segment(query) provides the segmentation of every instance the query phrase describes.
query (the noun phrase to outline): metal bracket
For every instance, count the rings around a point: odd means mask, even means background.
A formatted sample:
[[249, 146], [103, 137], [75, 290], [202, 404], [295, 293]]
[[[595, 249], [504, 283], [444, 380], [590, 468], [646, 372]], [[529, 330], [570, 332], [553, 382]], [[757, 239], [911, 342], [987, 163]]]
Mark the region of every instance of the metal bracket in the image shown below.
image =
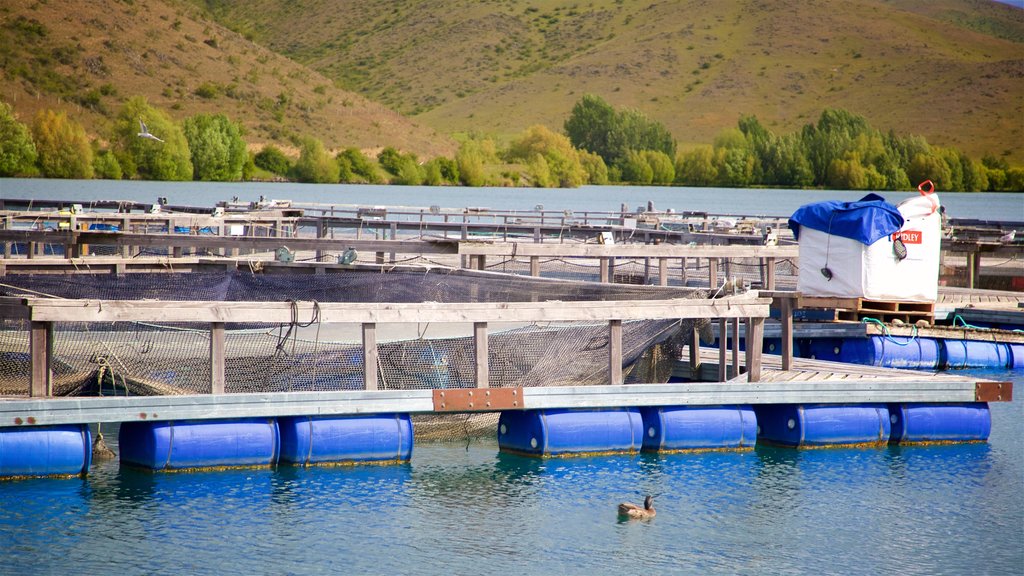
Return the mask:
[[523, 388], [478, 388], [456, 389], [433, 389], [433, 408], [435, 412], [475, 412], [523, 409]]
[[975, 400], [979, 402], [989, 402], [1012, 401], [1013, 382], [977, 382], [975, 385]]

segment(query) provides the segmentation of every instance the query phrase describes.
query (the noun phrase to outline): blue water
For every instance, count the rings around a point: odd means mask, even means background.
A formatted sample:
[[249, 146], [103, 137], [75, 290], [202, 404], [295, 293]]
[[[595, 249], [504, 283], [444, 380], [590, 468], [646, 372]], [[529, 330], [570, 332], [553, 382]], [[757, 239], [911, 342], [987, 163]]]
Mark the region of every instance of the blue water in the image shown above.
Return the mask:
[[[1015, 402], [992, 404], [993, 428], [989, 444], [865, 449], [796, 450], [760, 447], [751, 452], [601, 457], [536, 460], [498, 454], [495, 441], [417, 444], [409, 465], [154, 474], [119, 468], [115, 461], [95, 465], [88, 479], [0, 482], [0, 574], [588, 574], [1022, 574], [1024, 563], [1024, 374], [975, 373], [1015, 381]], [[640, 501], [645, 493], [654, 494], [657, 517], [648, 522], [619, 522], [615, 508], [620, 500]], [[104, 435], [110, 440], [117, 435], [107, 426]]]
[[[538, 204], [549, 210], [616, 212], [624, 203], [631, 211], [651, 201], [658, 210], [700, 211], [718, 214], [789, 216], [802, 204], [827, 200], [855, 201], [867, 193], [862, 191], [797, 190], [623, 186], [586, 186], [575, 189], [433, 187], [420, 186], [328, 185], [281, 183], [142, 182], [136, 181], [17, 179], [0, 179], [0, 198], [63, 200], [129, 200], [152, 203], [159, 197], [167, 197], [169, 204], [207, 206], [236, 197], [241, 201], [257, 201], [262, 195], [267, 199], [287, 199], [296, 202], [344, 205], [388, 205], [426, 208], [434, 204], [446, 208], [479, 207], [504, 210], [533, 210]], [[944, 193], [938, 193], [950, 217], [1024, 221], [1024, 193]], [[914, 192], [881, 192], [893, 204], [918, 193]]]

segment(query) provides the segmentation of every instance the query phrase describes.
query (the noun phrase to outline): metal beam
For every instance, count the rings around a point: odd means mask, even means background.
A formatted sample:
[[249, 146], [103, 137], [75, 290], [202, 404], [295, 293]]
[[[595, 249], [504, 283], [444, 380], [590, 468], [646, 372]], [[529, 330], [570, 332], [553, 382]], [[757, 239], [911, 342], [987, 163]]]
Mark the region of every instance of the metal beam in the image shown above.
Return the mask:
[[[315, 415], [348, 415], [395, 412], [410, 413], [430, 413], [434, 411], [433, 390], [407, 390], [311, 392], [169, 396], [89, 397], [6, 400], [0, 401], [0, 426], [46, 425], [76, 423], [97, 423], [149, 420], [153, 421]], [[651, 384], [563, 387], [530, 387], [523, 390], [523, 409], [566, 408], [603, 408], [627, 406], [772, 404], [894, 402], [973, 402], [977, 400], [976, 381], [958, 380], [879, 378], [855, 380], [819, 380], [776, 382], [756, 382]], [[1012, 384], [1002, 383], [1007, 392], [1003, 400], [1009, 400]]]

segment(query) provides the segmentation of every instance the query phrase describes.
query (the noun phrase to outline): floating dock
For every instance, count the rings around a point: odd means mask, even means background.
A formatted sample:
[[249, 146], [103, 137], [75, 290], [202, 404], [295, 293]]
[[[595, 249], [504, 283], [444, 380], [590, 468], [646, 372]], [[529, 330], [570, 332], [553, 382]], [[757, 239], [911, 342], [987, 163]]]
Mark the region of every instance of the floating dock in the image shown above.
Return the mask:
[[[407, 461], [413, 447], [414, 417], [491, 413], [501, 450], [542, 457], [584, 453], [748, 449], [758, 442], [800, 447], [986, 440], [989, 403], [1012, 400], [1012, 383], [897, 369], [893, 366], [931, 370], [967, 366], [980, 356], [1015, 370], [1024, 354], [1013, 294], [942, 288], [937, 305], [804, 301], [792, 291], [795, 245], [761, 246], [756, 225], [726, 234], [706, 216], [694, 215], [676, 229], [646, 228], [636, 215], [502, 214], [499, 224], [485, 208], [454, 213], [424, 209], [404, 220], [389, 220], [392, 210], [311, 216], [291, 206], [216, 214], [119, 213], [90, 219], [78, 212], [56, 215], [54, 231], [18, 229], [23, 215], [7, 215], [0, 280], [17, 297], [0, 300], [0, 313], [7, 324], [6, 360], [29, 370], [0, 401], [0, 456], [23, 454], [2, 476], [81, 474], [88, 470], [86, 423], [122, 422], [122, 462], [156, 471], [230, 466], [317, 465]], [[419, 275], [440, 274], [467, 283], [466, 300], [449, 302], [212, 301], [169, 301], [46, 297], [43, 278], [104, 275], [124, 281], [154, 273], [293, 278], [314, 287], [357, 270], [383, 277], [403, 271]], [[60, 365], [61, 341], [55, 326], [79, 325], [90, 331], [114, 330], [114, 322], [133, 327], [141, 369], [112, 353], [96, 353], [97, 375], [148, 396], [54, 397], [56, 390], [83, 390], [86, 382]], [[549, 380], [555, 364], [575, 364], [551, 343], [522, 352], [543, 368], [509, 379], [523, 360], [504, 347], [502, 323], [532, 327], [548, 339], [560, 323], [582, 323], [583, 352], [602, 365], [586, 384]], [[472, 336], [461, 345], [421, 337], [405, 347], [378, 339], [379, 325], [465, 325]], [[154, 365], [145, 330], [178, 330], [200, 354], [193, 364]], [[347, 324], [360, 339], [355, 347], [297, 342], [293, 329]], [[269, 358], [239, 354], [235, 339], [253, 325], [278, 327], [277, 344]], [[585, 291], [632, 283], [639, 297], [562, 300], [553, 287], [570, 285]], [[652, 348], [634, 348], [632, 322], [663, 322], [666, 327], [682, 320], [687, 328], [674, 337], [659, 323]], [[496, 281], [534, 291], [527, 301], [485, 301], [485, 281]], [[27, 446], [50, 443], [76, 455], [56, 463], [34, 461]], [[446, 263], [418, 269], [397, 264], [400, 254]], [[263, 392], [241, 392], [239, 377], [266, 379]], [[174, 379], [200, 376], [201, 390], [179, 386]], [[884, 351], [851, 358], [866, 342]], [[723, 344], [716, 349], [700, 345], [708, 331]], [[961, 318], [961, 326], [934, 326], [943, 316]], [[613, 243], [596, 243], [601, 232], [612, 232]], [[1020, 252], [1017, 245], [995, 249], [1000, 255]], [[313, 370], [289, 370], [286, 365], [306, 362]], [[799, 322], [816, 314], [831, 322]], [[903, 359], [885, 355], [898, 347]], [[356, 233], [335, 238], [344, 227]], [[698, 325], [710, 319], [714, 331]]]

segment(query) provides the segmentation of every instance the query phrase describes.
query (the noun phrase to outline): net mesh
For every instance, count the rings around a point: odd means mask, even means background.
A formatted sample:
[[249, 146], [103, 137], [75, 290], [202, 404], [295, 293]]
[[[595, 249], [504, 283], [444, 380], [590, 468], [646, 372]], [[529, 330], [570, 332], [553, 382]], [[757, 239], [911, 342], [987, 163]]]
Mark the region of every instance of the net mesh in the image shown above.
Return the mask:
[[[553, 282], [517, 276], [460, 273], [452, 270], [402, 270], [387, 272], [347, 269], [332, 274], [170, 273], [47, 275], [8, 275], [0, 286], [1, 295], [116, 300], [153, 299], [157, 300], [371, 302], [488, 302], [606, 300], [638, 300], [675, 297], [701, 297], [704, 293], [680, 288], [586, 283]], [[206, 326], [133, 322], [85, 323], [55, 322], [53, 339], [54, 393], [58, 395], [130, 394], [134, 395], [210, 393], [210, 333]], [[305, 317], [288, 324], [228, 324], [225, 341], [226, 392], [326, 391], [363, 389], [362, 336], [358, 325], [320, 323]], [[495, 387], [602, 384], [608, 381], [608, 327], [606, 323], [567, 322], [495, 327], [488, 334], [489, 384]], [[475, 387], [475, 348], [471, 324], [405, 326], [379, 326], [379, 389], [415, 389]], [[678, 353], [678, 332], [693, 325], [672, 320], [622, 322], [623, 363], [627, 382], [667, 380], [669, 358]], [[27, 395], [31, 370], [27, 321], [4, 320], [0, 334], [0, 394]]]

